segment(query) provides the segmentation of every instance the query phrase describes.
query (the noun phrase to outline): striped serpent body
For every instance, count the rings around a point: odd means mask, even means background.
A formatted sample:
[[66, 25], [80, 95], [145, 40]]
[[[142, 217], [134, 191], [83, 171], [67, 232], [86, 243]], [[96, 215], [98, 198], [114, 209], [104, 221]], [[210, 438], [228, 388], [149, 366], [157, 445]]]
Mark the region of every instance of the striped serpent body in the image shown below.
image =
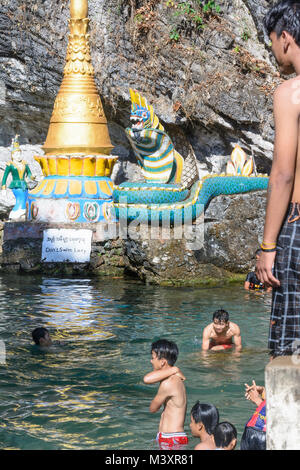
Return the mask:
[[[268, 177], [265, 175], [245, 177], [241, 176], [210, 175], [194, 183], [190, 189], [186, 198], [178, 201], [180, 192], [186, 192], [187, 188], [177, 188], [176, 185], [156, 185], [152, 184], [150, 188], [148, 183], [133, 183], [114, 188], [113, 193], [113, 205], [116, 218], [130, 221], [138, 219], [141, 223], [170, 221], [173, 224], [194, 220], [204, 212], [213, 198], [222, 195], [231, 195], [267, 189], [268, 183]], [[152, 197], [147, 200], [147, 194]], [[171, 186], [168, 188], [163, 186]]]

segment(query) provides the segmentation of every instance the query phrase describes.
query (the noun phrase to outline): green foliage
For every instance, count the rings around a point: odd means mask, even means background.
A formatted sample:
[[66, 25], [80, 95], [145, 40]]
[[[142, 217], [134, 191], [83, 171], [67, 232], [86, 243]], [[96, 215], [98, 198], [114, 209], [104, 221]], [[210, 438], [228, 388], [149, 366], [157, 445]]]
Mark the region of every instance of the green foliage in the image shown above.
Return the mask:
[[219, 4], [218, 6], [217, 2], [209, 0], [210, 1], [205, 1], [197, 0], [200, 5], [202, 5], [203, 11], [205, 13], [209, 13], [215, 11], [216, 13], [220, 13], [221, 10]]
[[180, 39], [180, 33], [177, 29], [176, 27], [171, 30], [169, 35], [170, 39], [176, 42]]
[[177, 42], [180, 38], [181, 33], [187, 25], [188, 31], [190, 35], [191, 26], [195, 30], [203, 30], [205, 26], [205, 22], [208, 21], [210, 16], [214, 16], [222, 11], [216, 1], [210, 0], [193, 0], [185, 1], [167, 0], [166, 6], [173, 8], [176, 10], [174, 14], [174, 17], [183, 16], [185, 21], [183, 21], [181, 25], [177, 25], [176, 27], [171, 30], [169, 35], [171, 39]]
[[140, 13], [137, 13], [134, 17], [134, 21], [137, 22], [142, 22], [144, 19], [144, 15]]
[[251, 36], [248, 30], [246, 29], [245, 28], [242, 35], [242, 39], [245, 41], [249, 41], [247, 40], [251, 38]]

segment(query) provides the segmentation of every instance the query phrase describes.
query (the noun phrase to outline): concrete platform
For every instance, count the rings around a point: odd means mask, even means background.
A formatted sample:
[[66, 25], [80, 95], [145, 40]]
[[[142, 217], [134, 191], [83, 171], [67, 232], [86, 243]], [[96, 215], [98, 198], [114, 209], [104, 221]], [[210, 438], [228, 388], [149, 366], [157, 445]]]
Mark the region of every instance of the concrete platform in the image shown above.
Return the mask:
[[267, 411], [267, 450], [300, 450], [300, 355], [279, 357], [270, 362], [265, 369], [265, 380]]
[[[28, 221], [24, 222], [5, 222], [3, 228], [1, 261], [0, 266], [2, 272], [23, 273], [44, 273], [50, 275], [79, 275], [86, 274], [118, 276], [123, 275], [124, 268], [123, 249], [122, 241], [116, 236], [117, 224], [102, 223], [80, 223], [74, 224], [33, 222]], [[69, 261], [59, 262], [46, 262], [42, 255], [44, 234], [51, 229], [55, 229], [70, 235], [76, 240], [76, 233], [80, 235], [80, 231], [91, 232], [89, 247], [89, 255], [83, 263], [78, 255], [79, 262], [73, 262]], [[79, 251], [86, 247], [82, 243], [73, 242], [73, 247]], [[61, 241], [58, 245], [58, 250], [64, 246]]]

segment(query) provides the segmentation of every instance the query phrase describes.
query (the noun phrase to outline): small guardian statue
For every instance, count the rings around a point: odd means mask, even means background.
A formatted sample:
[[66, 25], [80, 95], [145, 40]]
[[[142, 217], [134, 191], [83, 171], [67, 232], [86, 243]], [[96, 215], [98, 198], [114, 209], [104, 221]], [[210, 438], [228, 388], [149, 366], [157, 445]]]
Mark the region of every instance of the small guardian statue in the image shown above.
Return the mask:
[[26, 211], [26, 204], [28, 192], [28, 186], [25, 179], [26, 177], [34, 181], [35, 179], [26, 161], [22, 160], [22, 152], [18, 140], [18, 135], [12, 140], [11, 151], [11, 160], [7, 162], [1, 184], [2, 188], [2, 194], [6, 196], [6, 184], [8, 176], [11, 175], [12, 180], [8, 187], [11, 188], [16, 199], [16, 203], [9, 215], [9, 219], [12, 220], [25, 219]]

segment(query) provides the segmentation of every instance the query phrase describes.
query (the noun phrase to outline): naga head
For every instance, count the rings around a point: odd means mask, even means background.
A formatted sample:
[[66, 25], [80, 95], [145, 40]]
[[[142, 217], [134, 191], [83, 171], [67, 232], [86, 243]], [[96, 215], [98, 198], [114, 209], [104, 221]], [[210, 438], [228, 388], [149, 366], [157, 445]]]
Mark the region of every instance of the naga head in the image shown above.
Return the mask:
[[152, 106], [148, 104], [146, 98], [139, 94], [136, 90], [130, 89], [131, 105], [131, 111], [130, 120], [132, 124], [132, 131], [136, 133], [145, 129], [158, 129], [164, 131], [163, 127], [160, 123], [158, 118], [156, 115]]
[[150, 113], [148, 109], [135, 103], [132, 103], [131, 113], [130, 120], [132, 124], [132, 129], [135, 130], [139, 130], [139, 131], [143, 129], [150, 128], [151, 126], [151, 118]]

